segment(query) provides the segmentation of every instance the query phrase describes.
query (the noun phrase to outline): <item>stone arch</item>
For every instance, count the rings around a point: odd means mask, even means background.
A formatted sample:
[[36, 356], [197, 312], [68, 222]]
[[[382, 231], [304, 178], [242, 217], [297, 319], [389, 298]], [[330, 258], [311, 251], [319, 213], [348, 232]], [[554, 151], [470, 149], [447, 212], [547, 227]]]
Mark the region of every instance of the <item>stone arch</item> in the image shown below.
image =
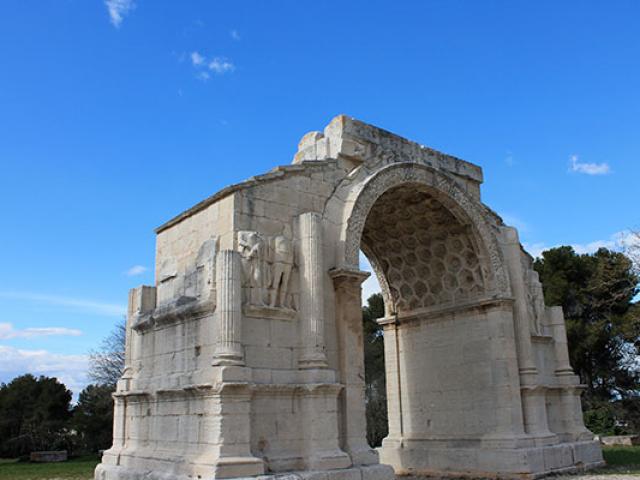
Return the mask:
[[[388, 310], [394, 311], [393, 304], [397, 302], [397, 288], [389, 277], [391, 263], [377, 255], [372, 241], [367, 239], [367, 224], [373, 210], [375, 220], [384, 222], [379, 213], [386, 208], [381, 202], [393, 205], [394, 200], [401, 200], [418, 205], [423, 201], [422, 210], [412, 212], [416, 217], [431, 212], [431, 217], [439, 217], [440, 223], [449, 223], [460, 232], [459, 249], [473, 251], [478, 265], [470, 265], [474, 277], [472, 289], [481, 283], [483, 296], [507, 297], [511, 295], [508, 276], [497, 240], [484, 215], [484, 207], [469, 195], [448, 175], [428, 166], [414, 163], [397, 163], [382, 168], [368, 179], [358, 193], [344, 229], [344, 265], [353, 269], [357, 268], [359, 252], [361, 247], [370, 260], [381, 285]], [[460, 256], [454, 252], [438, 251], [430, 254], [450, 255], [450, 260]], [[424, 287], [417, 282], [418, 293], [426, 294]], [[424, 303], [413, 307], [430, 306]], [[393, 198], [385, 200], [385, 196], [397, 196]], [[370, 232], [370, 236], [375, 236], [375, 232]], [[443, 249], [437, 245], [433, 248]], [[453, 232], [446, 230], [445, 234]]]

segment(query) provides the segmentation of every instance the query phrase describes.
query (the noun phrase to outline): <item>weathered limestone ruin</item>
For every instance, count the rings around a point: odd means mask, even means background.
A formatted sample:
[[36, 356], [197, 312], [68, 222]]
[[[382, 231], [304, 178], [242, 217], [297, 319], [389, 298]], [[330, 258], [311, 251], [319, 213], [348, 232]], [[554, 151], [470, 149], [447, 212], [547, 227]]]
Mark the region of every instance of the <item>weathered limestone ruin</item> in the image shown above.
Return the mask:
[[[337, 116], [324, 130], [303, 136], [292, 164], [222, 190], [157, 229], [156, 285], [139, 287], [130, 292], [127, 328], [126, 368], [115, 394], [115, 440], [95, 472], [98, 480], [271, 477], [288, 471], [303, 480], [389, 480], [396, 474], [411, 473], [525, 478], [601, 465], [601, 450], [582, 422], [579, 382], [569, 363], [562, 308], [545, 306], [541, 286], [530, 257], [520, 245], [517, 232], [480, 201], [481, 168], [345, 116]], [[367, 255], [381, 284], [387, 315], [383, 318], [390, 433], [377, 452], [366, 443], [361, 284], [369, 274], [359, 269], [359, 250]]]

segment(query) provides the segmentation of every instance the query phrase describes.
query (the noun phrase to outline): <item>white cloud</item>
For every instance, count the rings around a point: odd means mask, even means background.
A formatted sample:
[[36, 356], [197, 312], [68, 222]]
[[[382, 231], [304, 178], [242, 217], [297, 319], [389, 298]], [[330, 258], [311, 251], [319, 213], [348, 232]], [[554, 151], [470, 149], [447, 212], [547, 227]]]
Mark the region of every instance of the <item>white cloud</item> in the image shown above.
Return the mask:
[[0, 340], [3, 340], [17, 338], [30, 338], [42, 336], [79, 336], [83, 334], [79, 329], [73, 329], [62, 327], [51, 327], [37, 328], [15, 329], [11, 323], [0, 323]]
[[17, 376], [28, 373], [36, 375], [44, 375], [57, 378], [74, 392], [76, 399], [78, 394], [88, 383], [86, 375], [88, 367], [88, 355], [69, 355], [52, 353], [45, 350], [22, 350], [7, 346], [0, 345], [0, 382], [7, 382]]
[[192, 63], [194, 66], [198, 66], [204, 64], [205, 60], [205, 59], [202, 55], [195, 51], [190, 54]]
[[549, 249], [554, 247], [549, 247], [542, 242], [535, 243], [531, 244], [532, 243], [523, 242], [523, 246], [526, 251], [534, 258], [539, 258], [542, 256], [542, 252]]
[[241, 37], [238, 31], [234, 29], [233, 29], [230, 31], [230, 35], [233, 40], [238, 41], [242, 38]]
[[233, 72], [235, 69], [235, 65], [228, 60], [222, 57], [218, 57], [208, 58], [196, 51], [195, 51], [190, 54], [191, 63], [197, 71], [196, 78], [205, 81], [210, 80], [211, 74], [220, 75]]
[[229, 72], [235, 71], [235, 66], [230, 62], [222, 58], [217, 57], [212, 59], [208, 66], [209, 70], [210, 70], [218, 74], [223, 74]]
[[576, 155], [572, 155], [570, 158], [570, 172], [582, 173], [589, 175], [604, 175], [610, 173], [610, 166], [606, 163], [583, 163], [579, 162], [579, 157]]
[[[638, 240], [630, 231], [621, 231], [613, 234], [610, 238], [602, 240], [597, 240], [583, 244], [581, 243], [571, 243], [569, 244], [577, 254], [590, 254], [595, 253], [598, 249], [603, 248], [618, 251], [622, 250], [627, 247], [637, 244]], [[549, 246], [544, 243], [536, 243], [532, 244], [524, 243], [523, 245], [526, 251], [530, 253], [534, 258], [541, 257], [542, 251], [558, 247], [561, 245], [553, 245]]]
[[119, 28], [124, 18], [135, 6], [134, 1], [132, 0], [105, 0], [105, 4], [107, 8], [110, 18], [112, 24], [117, 28]]
[[129, 269], [124, 273], [128, 276], [137, 276], [142, 274], [146, 272], [147, 271], [147, 267], [140, 265], [135, 265]]
[[127, 308], [123, 305], [106, 303], [85, 299], [72, 298], [58, 295], [44, 294], [30, 292], [0, 291], [0, 298], [6, 298], [63, 307], [68, 307], [92, 314], [108, 316], [121, 316], [125, 314]]

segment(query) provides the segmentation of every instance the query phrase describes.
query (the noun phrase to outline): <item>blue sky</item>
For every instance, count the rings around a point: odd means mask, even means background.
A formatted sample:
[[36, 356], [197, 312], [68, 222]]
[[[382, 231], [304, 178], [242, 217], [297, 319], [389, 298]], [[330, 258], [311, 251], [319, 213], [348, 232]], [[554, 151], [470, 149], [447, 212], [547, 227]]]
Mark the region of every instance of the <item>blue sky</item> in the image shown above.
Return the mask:
[[621, 231], [639, 226], [637, 196], [640, 171], [640, 3], [632, 0], [608, 2], [570, 1], [295, 1], [7, 0], [0, 20], [0, 212], [2, 219], [0, 298], [0, 382], [26, 371], [60, 376], [75, 392], [85, 384], [86, 353], [110, 331], [123, 313], [129, 287], [153, 283], [154, 227], [221, 188], [291, 161], [299, 138], [309, 130], [320, 130], [336, 115], [343, 112], [484, 167], [483, 200], [519, 229], [530, 251], [567, 243], [587, 252], [599, 245], [614, 246]]

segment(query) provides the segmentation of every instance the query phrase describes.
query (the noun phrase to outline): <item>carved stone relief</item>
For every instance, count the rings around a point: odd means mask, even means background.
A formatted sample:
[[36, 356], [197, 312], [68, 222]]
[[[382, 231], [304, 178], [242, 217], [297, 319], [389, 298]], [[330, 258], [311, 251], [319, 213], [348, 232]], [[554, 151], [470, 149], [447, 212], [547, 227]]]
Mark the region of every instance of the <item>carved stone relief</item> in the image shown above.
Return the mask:
[[545, 305], [543, 289], [537, 271], [530, 269], [524, 274], [528, 276], [527, 286], [529, 315], [531, 332], [534, 335], [543, 335], [543, 330], [542, 325], [543, 325], [546, 306]]
[[176, 259], [171, 257], [162, 262], [158, 270], [158, 305], [165, 305], [173, 303], [183, 304], [188, 301], [203, 300], [215, 301], [215, 261], [218, 248], [218, 237], [212, 237], [202, 243], [195, 258], [191, 263], [179, 268]]
[[247, 314], [271, 312], [278, 310], [282, 313], [287, 312], [294, 312], [296, 308], [291, 286], [295, 265], [293, 244], [287, 232], [273, 236], [264, 235], [255, 231], [238, 231], [238, 249], [241, 255], [243, 270], [244, 303], [251, 308], [245, 309]]

